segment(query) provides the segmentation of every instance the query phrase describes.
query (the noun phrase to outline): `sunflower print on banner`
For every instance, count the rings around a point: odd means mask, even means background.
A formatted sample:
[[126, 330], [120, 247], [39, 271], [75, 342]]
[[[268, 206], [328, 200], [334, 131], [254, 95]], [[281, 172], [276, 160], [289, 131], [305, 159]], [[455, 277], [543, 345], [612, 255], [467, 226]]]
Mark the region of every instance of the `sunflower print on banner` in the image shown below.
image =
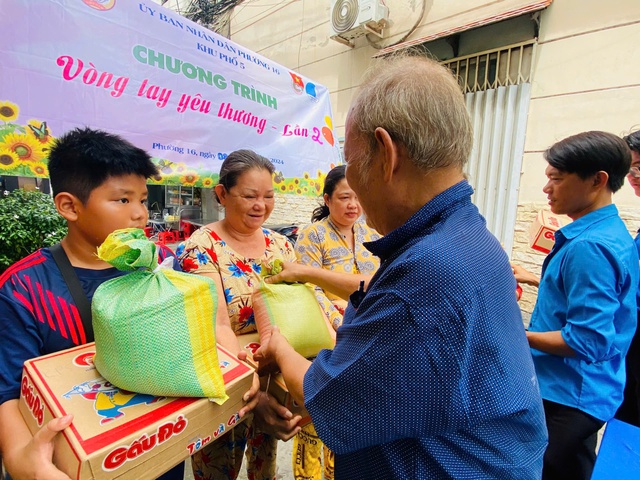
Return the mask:
[[32, 118], [24, 125], [17, 123], [20, 113], [18, 105], [7, 100], [0, 100], [0, 173], [10, 175], [45, 178], [49, 176], [46, 160], [54, 139], [46, 123]]
[[[47, 121], [38, 119], [29, 119], [24, 123], [20, 122], [20, 109], [18, 105], [8, 100], [0, 99], [0, 172], [5, 175], [45, 178], [49, 176], [47, 164], [49, 153], [56, 139]], [[194, 187], [212, 188], [218, 183], [219, 173], [208, 170], [205, 164], [201, 164], [196, 170], [184, 163], [171, 161], [167, 159], [152, 157], [153, 162], [158, 166], [159, 174], [149, 179], [149, 184], [162, 185], [180, 185]], [[305, 172], [303, 177], [285, 178], [282, 172], [277, 171], [272, 175], [275, 192], [306, 196], [320, 196], [326, 174], [319, 170], [314, 174]], [[330, 168], [336, 166], [331, 163]]]

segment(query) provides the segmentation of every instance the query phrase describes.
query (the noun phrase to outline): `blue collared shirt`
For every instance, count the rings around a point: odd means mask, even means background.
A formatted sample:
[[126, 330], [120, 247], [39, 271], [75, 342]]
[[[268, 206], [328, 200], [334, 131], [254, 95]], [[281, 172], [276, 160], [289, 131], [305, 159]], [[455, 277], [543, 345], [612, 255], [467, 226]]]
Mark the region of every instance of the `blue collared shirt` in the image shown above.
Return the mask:
[[612, 204], [585, 215], [556, 232], [554, 247], [544, 262], [537, 300], [529, 327], [532, 332], [560, 331], [564, 340], [576, 353], [576, 357], [562, 357], [531, 349], [543, 399], [580, 409], [600, 420], [607, 421], [613, 417], [622, 400], [625, 381], [625, 357], [636, 327], [636, 295], [638, 287], [638, 252], [631, 237], [619, 216], [616, 206]]
[[[634, 239], [634, 241], [639, 256], [640, 258], [640, 231], [639, 229]], [[639, 285], [636, 296], [636, 300], [638, 309], [639, 317], [640, 319], [640, 283]]]
[[402, 226], [377, 241], [365, 245], [383, 261], [356, 310], [350, 303], [346, 311], [343, 324], [338, 330], [335, 350], [322, 350], [304, 377], [305, 402], [321, 439], [335, 452], [335, 479], [420, 479], [445, 478], [540, 479], [547, 436], [540, 395], [515, 293], [516, 283], [505, 252], [486, 228], [485, 222], [469, 198], [473, 191], [467, 182], [461, 182], [431, 200]]

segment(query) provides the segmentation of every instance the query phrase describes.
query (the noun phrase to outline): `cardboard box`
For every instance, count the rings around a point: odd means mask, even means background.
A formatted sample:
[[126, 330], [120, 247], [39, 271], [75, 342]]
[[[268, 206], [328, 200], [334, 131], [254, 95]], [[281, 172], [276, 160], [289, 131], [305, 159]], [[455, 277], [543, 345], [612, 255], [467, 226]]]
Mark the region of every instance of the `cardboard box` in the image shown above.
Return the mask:
[[[286, 407], [295, 415], [301, 415], [302, 418], [298, 425], [302, 426], [311, 423], [311, 418], [305, 407], [297, 403], [290, 394], [283, 379], [282, 375], [278, 373], [267, 376], [260, 377], [261, 389], [267, 392], [279, 401], [278, 402]], [[238, 336], [240, 345], [248, 354], [248, 361], [257, 368], [257, 363], [253, 359], [253, 354], [260, 346], [260, 341], [259, 334], [256, 332]]]
[[109, 479], [134, 480], [153, 479], [165, 472], [239, 423], [238, 411], [243, 405], [242, 396], [251, 387], [254, 369], [219, 346], [219, 359], [229, 399], [222, 405], [218, 405], [205, 398], [169, 398], [126, 392], [115, 387], [101, 377], [93, 365], [95, 343], [85, 345], [30, 360], [24, 366], [19, 407], [31, 432], [35, 432], [53, 418], [74, 413], [73, 424], [56, 437], [54, 463], [72, 479]]
[[531, 248], [546, 254], [549, 254], [555, 242], [555, 232], [572, 221], [564, 215], [557, 215], [545, 210], [540, 210], [535, 219], [531, 224], [529, 230], [529, 241]]

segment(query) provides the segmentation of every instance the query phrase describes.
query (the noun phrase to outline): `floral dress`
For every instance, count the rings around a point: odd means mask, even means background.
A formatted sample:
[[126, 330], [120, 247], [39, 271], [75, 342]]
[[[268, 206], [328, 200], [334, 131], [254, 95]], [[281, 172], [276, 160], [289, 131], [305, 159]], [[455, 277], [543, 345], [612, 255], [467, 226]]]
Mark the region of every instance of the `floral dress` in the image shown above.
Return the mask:
[[247, 258], [239, 254], [232, 249], [212, 230], [205, 226], [194, 232], [186, 242], [180, 245], [176, 251], [184, 271], [192, 273], [215, 273], [220, 275], [233, 331], [237, 335], [254, 332], [256, 328], [251, 300], [252, 291], [259, 286], [263, 263], [269, 263], [276, 259], [295, 262], [296, 258], [291, 243], [283, 236], [266, 229], [262, 229], [265, 241], [265, 254], [259, 258]]
[[[205, 226], [193, 233], [190, 238], [178, 247], [176, 252], [184, 271], [194, 273], [215, 273], [220, 275], [232, 329], [236, 335], [252, 332], [256, 330], [251, 297], [253, 290], [259, 286], [263, 263], [270, 263], [276, 259], [293, 262], [296, 258], [291, 244], [286, 237], [262, 228], [265, 244], [264, 256], [257, 258], [247, 258], [237, 253], [212, 230]], [[236, 480], [241, 467], [244, 452], [248, 460], [248, 480], [275, 480], [277, 444], [276, 438], [255, 430], [252, 422], [244, 421], [212, 443], [206, 446], [192, 456], [192, 467], [195, 480]]]

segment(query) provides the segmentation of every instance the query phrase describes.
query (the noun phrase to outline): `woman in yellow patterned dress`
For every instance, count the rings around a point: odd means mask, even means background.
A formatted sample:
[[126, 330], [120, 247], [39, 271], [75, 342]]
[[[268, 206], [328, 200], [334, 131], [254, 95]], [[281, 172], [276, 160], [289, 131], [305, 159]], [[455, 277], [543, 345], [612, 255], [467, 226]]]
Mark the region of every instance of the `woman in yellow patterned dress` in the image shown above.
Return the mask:
[[[299, 231], [295, 249], [298, 263], [330, 271], [357, 276], [358, 279], [368, 280], [378, 268], [379, 260], [364, 247], [362, 243], [379, 239], [380, 235], [366, 225], [362, 217], [362, 209], [355, 194], [346, 181], [344, 166], [338, 166], [331, 170], [326, 177], [323, 192], [324, 203], [313, 212], [312, 223]], [[313, 424], [309, 424], [294, 438], [293, 457], [293, 468], [296, 479], [305, 479], [322, 480], [321, 456], [324, 450], [324, 480], [333, 480], [333, 453], [320, 442]], [[315, 290], [317, 299], [335, 330], [341, 325], [347, 302], [339, 296], [316, 285]]]
[[[274, 192], [272, 178], [274, 167], [268, 159], [248, 150], [240, 150], [230, 154], [222, 164], [219, 183], [215, 188], [216, 199], [225, 209], [225, 219], [204, 226], [193, 233], [187, 241], [179, 246], [176, 252], [184, 271], [207, 276], [216, 281], [219, 298], [224, 298], [216, 317], [216, 329], [217, 341], [237, 354], [241, 350], [236, 335], [256, 331], [251, 295], [260, 282], [260, 274], [264, 264], [272, 263], [276, 258], [285, 261], [296, 261], [292, 246], [286, 237], [261, 227], [274, 208]], [[196, 480], [234, 480], [238, 476], [246, 448], [248, 479], [253, 480], [274, 480], [276, 471], [276, 451], [278, 439], [287, 440], [297, 433], [300, 416], [294, 416], [265, 392], [257, 392], [253, 422], [245, 421], [192, 456], [193, 473]], [[258, 390], [257, 376], [253, 386]]]

